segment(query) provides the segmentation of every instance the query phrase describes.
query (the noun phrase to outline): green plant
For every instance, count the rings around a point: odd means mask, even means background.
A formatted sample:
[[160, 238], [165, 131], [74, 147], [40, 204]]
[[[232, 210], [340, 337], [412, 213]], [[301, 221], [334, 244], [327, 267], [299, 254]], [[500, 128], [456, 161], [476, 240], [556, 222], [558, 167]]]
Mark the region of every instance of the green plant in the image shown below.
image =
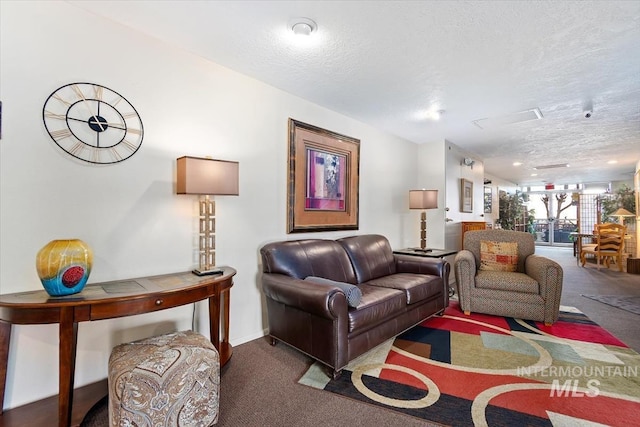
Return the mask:
[[517, 225], [523, 225], [519, 220], [524, 220], [525, 230], [530, 233], [535, 233], [534, 224], [535, 215], [534, 210], [527, 210], [525, 203], [528, 196], [519, 191], [512, 194], [500, 190], [499, 197], [499, 217], [497, 221], [502, 229], [511, 230], [515, 230]]
[[528, 232], [535, 235], [535, 209], [530, 209], [526, 218], [527, 226], [527, 232]]
[[[633, 189], [623, 184], [623, 185], [610, 194], [601, 196], [599, 200], [601, 208], [602, 218], [602, 222], [618, 222], [618, 218], [611, 216], [618, 208], [623, 208], [632, 213], [636, 213], [635, 198], [635, 193]], [[630, 222], [635, 221], [634, 217], [624, 217], [625, 222]]]

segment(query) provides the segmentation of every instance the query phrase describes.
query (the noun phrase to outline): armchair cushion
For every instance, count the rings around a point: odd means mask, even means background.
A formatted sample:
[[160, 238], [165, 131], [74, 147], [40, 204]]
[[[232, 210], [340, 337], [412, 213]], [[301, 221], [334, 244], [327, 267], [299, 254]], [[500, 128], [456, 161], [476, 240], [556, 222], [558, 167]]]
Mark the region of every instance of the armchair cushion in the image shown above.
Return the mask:
[[480, 243], [480, 270], [489, 271], [514, 272], [516, 271], [518, 262], [518, 242], [502, 242], [482, 240]]
[[343, 282], [335, 281], [332, 280], [314, 276], [308, 276], [303, 280], [309, 281], [313, 283], [318, 283], [332, 285], [337, 287], [342, 290], [346, 294], [347, 302], [350, 307], [356, 307], [360, 304], [362, 297], [362, 293], [359, 287], [355, 285]]
[[536, 294], [540, 293], [538, 281], [525, 274], [516, 272], [492, 271], [479, 271], [476, 276], [475, 281], [476, 287], [479, 288], [517, 292]]

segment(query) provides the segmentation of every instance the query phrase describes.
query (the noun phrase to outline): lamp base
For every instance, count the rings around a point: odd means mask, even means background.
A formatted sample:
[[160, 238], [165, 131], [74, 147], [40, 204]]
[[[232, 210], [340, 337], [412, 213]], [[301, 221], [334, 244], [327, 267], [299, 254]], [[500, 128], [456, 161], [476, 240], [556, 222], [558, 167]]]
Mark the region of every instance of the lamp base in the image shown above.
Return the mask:
[[196, 269], [192, 270], [192, 273], [198, 276], [215, 275], [223, 274], [223, 270], [218, 268], [214, 268], [207, 270], [202, 270]]
[[416, 252], [428, 253], [434, 251], [431, 249], [427, 249], [417, 248], [412, 249]]

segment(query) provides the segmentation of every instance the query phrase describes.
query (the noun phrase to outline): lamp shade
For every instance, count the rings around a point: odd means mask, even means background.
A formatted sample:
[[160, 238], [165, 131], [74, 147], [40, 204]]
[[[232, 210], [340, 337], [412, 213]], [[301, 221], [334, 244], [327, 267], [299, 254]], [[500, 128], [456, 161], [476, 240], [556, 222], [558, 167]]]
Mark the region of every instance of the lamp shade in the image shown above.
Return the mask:
[[624, 208], [619, 208], [612, 214], [610, 215], [613, 216], [624, 217], [628, 217], [635, 216], [635, 214], [629, 211]]
[[177, 194], [218, 195], [239, 195], [239, 162], [185, 156], [177, 159]]
[[410, 190], [409, 195], [409, 209], [433, 209], [438, 207], [437, 201], [438, 197], [438, 190]]

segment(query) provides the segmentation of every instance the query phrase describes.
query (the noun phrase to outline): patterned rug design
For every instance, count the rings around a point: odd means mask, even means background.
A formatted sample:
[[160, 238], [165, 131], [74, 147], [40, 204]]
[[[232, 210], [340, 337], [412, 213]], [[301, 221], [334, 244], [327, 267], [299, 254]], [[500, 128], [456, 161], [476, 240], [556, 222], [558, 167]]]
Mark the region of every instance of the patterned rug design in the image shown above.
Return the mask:
[[443, 316], [430, 319], [352, 361], [338, 379], [332, 380], [319, 363], [313, 365], [298, 382], [365, 402], [381, 406], [432, 422], [455, 426], [596, 426], [601, 425], [624, 426], [640, 425], [640, 355], [574, 308], [562, 307], [559, 321], [548, 327], [542, 323], [502, 317], [477, 314], [466, 316], [461, 312], [454, 300]]
[[617, 308], [621, 309], [640, 315], [640, 296], [607, 295], [590, 295], [582, 294], [582, 296]]

